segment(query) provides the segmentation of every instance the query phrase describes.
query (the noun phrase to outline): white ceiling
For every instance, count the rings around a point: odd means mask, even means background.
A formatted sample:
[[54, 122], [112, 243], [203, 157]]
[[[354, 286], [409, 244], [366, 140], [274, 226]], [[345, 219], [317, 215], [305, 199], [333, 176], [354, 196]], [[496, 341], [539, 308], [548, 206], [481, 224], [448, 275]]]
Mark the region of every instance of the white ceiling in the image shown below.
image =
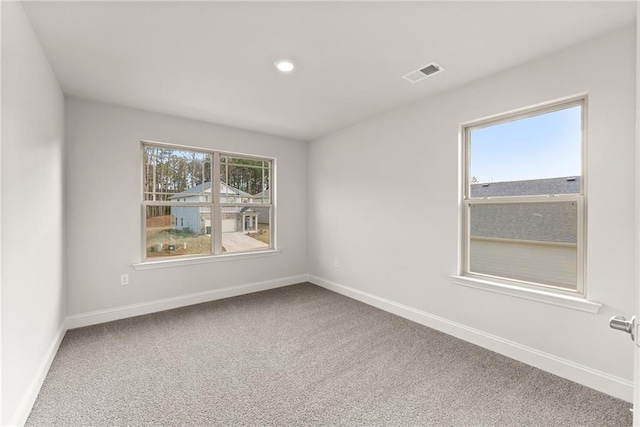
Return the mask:
[[[27, 2], [24, 7], [66, 94], [101, 101], [306, 140], [312, 139], [439, 92], [514, 66], [635, 22], [635, 2], [482, 2], [268, 2], [89, 2]], [[446, 70], [414, 85], [404, 80], [401, 76], [434, 61]], [[300, 64], [296, 72], [286, 76], [275, 71], [273, 61], [279, 57], [292, 57]]]

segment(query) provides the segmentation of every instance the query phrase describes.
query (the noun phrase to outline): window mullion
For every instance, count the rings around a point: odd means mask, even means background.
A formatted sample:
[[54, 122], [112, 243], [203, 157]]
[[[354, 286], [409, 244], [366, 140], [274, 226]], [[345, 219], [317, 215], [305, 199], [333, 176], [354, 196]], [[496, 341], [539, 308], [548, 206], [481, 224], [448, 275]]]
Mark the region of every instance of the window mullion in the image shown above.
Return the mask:
[[212, 206], [212, 214], [214, 218], [214, 225], [212, 232], [212, 254], [219, 255], [222, 251], [222, 216], [220, 200], [221, 200], [220, 187], [220, 154], [217, 152], [213, 152], [213, 162], [211, 183], [212, 187], [212, 198], [211, 202]]
[[563, 194], [559, 195], [550, 195], [528, 196], [508, 196], [484, 198], [470, 198], [463, 200], [470, 205], [509, 204], [511, 203], [515, 204], [536, 203], [554, 203], [574, 201], [578, 201], [583, 199], [583, 196], [579, 194]]

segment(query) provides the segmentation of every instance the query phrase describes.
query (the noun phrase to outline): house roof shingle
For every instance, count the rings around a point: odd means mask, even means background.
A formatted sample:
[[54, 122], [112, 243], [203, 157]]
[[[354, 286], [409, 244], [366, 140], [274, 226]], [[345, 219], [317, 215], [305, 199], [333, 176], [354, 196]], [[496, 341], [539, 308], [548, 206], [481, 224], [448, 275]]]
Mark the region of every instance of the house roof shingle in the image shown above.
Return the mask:
[[[170, 199], [182, 198], [204, 193], [211, 193], [211, 182], [206, 182], [187, 189], [170, 197]], [[222, 196], [235, 195], [243, 197], [251, 197], [250, 194], [238, 189], [231, 186], [223, 182], [220, 182], [220, 192]]]
[[[559, 201], [555, 203], [516, 203], [471, 205], [470, 214], [470, 233], [472, 237], [496, 238], [518, 240], [564, 243], [577, 243], [577, 209], [576, 204], [570, 201]], [[580, 193], [580, 177], [563, 177], [547, 179], [520, 181], [500, 182], [485, 184], [471, 184], [471, 191], [472, 198], [542, 195], [553, 194], [569, 194]]]
[[471, 184], [471, 198], [521, 196], [543, 195], [554, 194], [574, 194], [580, 192], [580, 184], [581, 180], [579, 176], [573, 177], [565, 177], [531, 180], [500, 182]]

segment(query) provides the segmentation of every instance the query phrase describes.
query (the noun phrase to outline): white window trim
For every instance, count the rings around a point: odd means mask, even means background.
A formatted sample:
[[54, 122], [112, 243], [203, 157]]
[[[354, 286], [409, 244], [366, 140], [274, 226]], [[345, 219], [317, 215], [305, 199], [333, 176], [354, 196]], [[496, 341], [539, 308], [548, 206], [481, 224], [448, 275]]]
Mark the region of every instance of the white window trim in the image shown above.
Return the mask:
[[270, 249], [261, 251], [235, 253], [216, 255], [206, 255], [195, 257], [185, 257], [148, 261], [137, 263], [132, 265], [135, 270], [147, 270], [183, 266], [205, 264], [215, 262], [239, 260], [275, 256], [282, 254], [281, 250]]
[[[586, 271], [586, 209], [587, 121], [587, 110], [588, 98], [586, 93], [550, 102], [466, 123], [460, 124], [461, 183], [459, 220], [460, 234], [460, 245], [458, 274], [449, 276], [455, 284], [531, 300], [593, 313], [597, 313], [602, 304], [587, 300]], [[468, 165], [470, 149], [469, 138], [469, 129], [487, 125], [494, 125], [571, 107], [573, 103], [582, 107], [582, 141], [580, 194], [574, 195], [501, 197], [477, 199], [470, 199], [470, 183]], [[468, 235], [468, 204], [516, 203], [525, 201], [542, 202], [576, 201], [578, 205], [578, 235], [577, 254], [578, 268], [577, 275], [578, 291], [569, 291], [540, 284], [529, 283], [478, 274], [469, 273]]]
[[[141, 158], [140, 162], [143, 163], [145, 146], [153, 146], [162, 148], [209, 153], [212, 157], [212, 177], [220, 177], [220, 156], [239, 157], [245, 159], [263, 161], [269, 161], [271, 165], [270, 172], [270, 203], [220, 203], [220, 185], [214, 185], [221, 181], [212, 179], [212, 194], [210, 203], [184, 202], [157, 202], [145, 200], [144, 169], [141, 167], [140, 182], [142, 199], [141, 208], [141, 261], [132, 265], [137, 270], [141, 270], [233, 260], [278, 255], [282, 252], [277, 249], [276, 202], [276, 159], [272, 157], [234, 152], [147, 140], [140, 141]], [[146, 207], [152, 205], [161, 205], [186, 207], [191, 206], [207, 207], [211, 209], [212, 232], [211, 239], [211, 254], [181, 256], [152, 259], [146, 257]], [[221, 226], [219, 231], [213, 228], [213, 224], [221, 224], [222, 208], [226, 206], [244, 206], [264, 208], [269, 208], [270, 216], [270, 245], [268, 249], [229, 253], [219, 253], [217, 248], [221, 248]]]
[[602, 304], [588, 300], [583, 297], [566, 295], [551, 292], [540, 289], [535, 289], [495, 282], [496, 281], [485, 280], [469, 276], [451, 275], [449, 277], [454, 284], [481, 290], [519, 298], [567, 308], [595, 314], [600, 310]]

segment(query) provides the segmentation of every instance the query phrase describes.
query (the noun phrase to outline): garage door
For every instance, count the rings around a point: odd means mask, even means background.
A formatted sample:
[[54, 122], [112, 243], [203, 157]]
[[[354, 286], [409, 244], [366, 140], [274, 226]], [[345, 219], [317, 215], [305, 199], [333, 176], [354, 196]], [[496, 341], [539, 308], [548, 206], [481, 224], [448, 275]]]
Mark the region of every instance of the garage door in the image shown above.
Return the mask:
[[223, 219], [222, 222], [222, 232], [235, 232], [236, 230], [236, 220], [234, 219]]

